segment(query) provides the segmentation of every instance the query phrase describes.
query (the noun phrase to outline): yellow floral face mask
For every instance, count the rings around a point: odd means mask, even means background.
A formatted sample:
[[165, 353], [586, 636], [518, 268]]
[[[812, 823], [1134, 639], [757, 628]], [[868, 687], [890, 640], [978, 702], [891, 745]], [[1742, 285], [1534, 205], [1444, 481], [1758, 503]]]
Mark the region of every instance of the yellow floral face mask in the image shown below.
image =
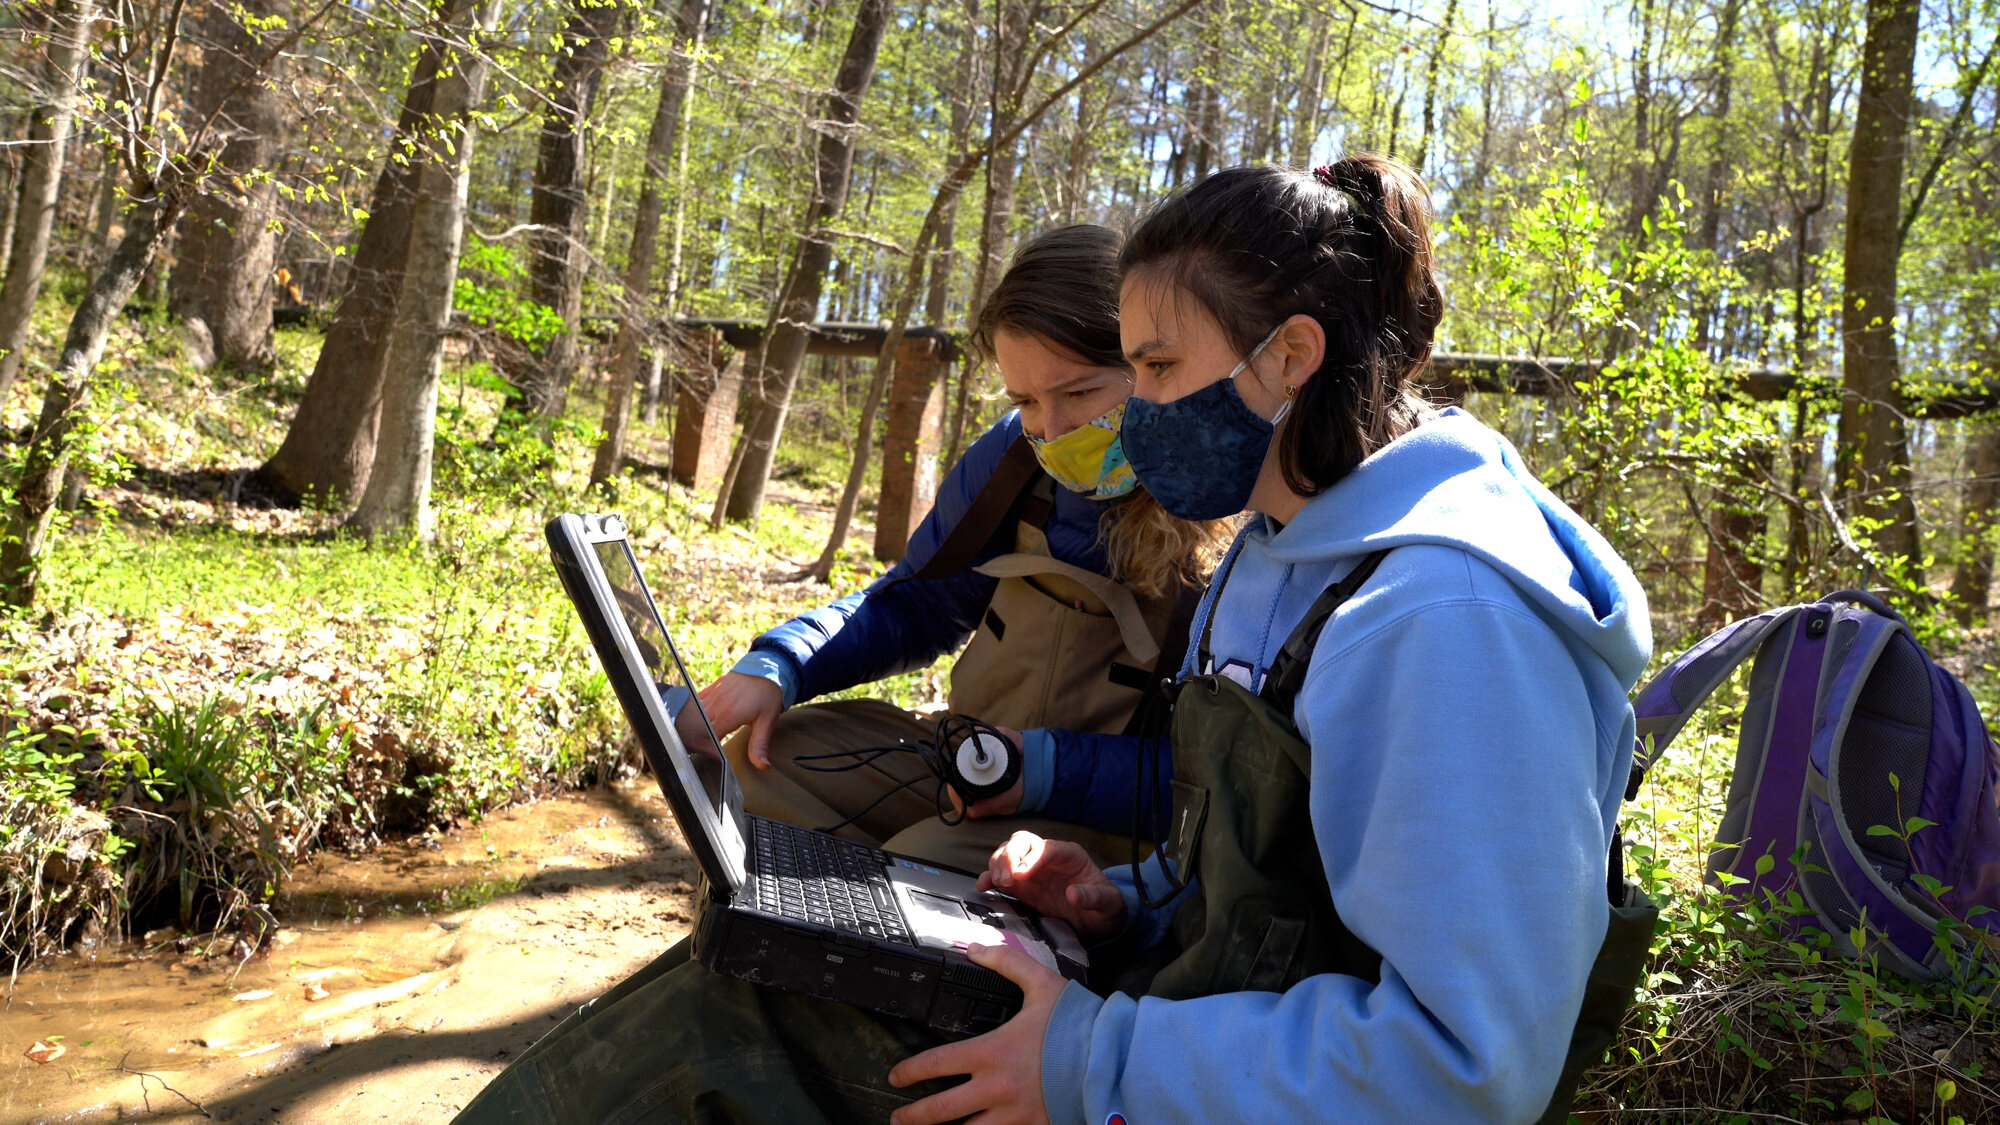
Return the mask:
[[1128, 494], [1137, 484], [1137, 479], [1125, 457], [1120, 440], [1120, 429], [1127, 404], [1121, 400], [1111, 411], [1049, 442], [1028, 434], [1040, 465], [1061, 485], [1090, 499], [1107, 500]]

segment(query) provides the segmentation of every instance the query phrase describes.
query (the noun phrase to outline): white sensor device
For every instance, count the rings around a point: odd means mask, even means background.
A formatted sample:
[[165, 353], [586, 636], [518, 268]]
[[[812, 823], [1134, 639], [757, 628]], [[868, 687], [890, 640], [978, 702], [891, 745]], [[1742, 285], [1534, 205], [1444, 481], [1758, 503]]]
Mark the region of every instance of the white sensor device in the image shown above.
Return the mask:
[[989, 730], [976, 730], [959, 742], [948, 760], [956, 777], [948, 779], [954, 788], [965, 800], [974, 801], [1003, 793], [1019, 779], [1021, 768], [1020, 756], [1003, 736]]

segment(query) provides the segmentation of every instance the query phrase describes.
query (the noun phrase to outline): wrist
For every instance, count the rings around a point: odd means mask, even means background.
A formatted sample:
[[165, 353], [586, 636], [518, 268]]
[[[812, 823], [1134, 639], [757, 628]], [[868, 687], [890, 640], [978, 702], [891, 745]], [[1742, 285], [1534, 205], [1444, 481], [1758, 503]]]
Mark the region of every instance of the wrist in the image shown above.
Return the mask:
[[1084, 1077], [1090, 1054], [1091, 1029], [1104, 1001], [1079, 983], [1071, 981], [1059, 995], [1044, 1033], [1041, 1064], [1043, 1106], [1051, 1125], [1086, 1121]]
[[1051, 731], [1043, 727], [1021, 731], [1022, 767], [1022, 791], [1019, 812], [1025, 814], [1040, 811], [1045, 805], [1053, 789], [1054, 777], [1055, 740]]
[[736, 662], [730, 671], [771, 682], [779, 688], [781, 695], [780, 709], [788, 709], [796, 703], [799, 692], [798, 672], [790, 660], [783, 654], [769, 649], [753, 648]]

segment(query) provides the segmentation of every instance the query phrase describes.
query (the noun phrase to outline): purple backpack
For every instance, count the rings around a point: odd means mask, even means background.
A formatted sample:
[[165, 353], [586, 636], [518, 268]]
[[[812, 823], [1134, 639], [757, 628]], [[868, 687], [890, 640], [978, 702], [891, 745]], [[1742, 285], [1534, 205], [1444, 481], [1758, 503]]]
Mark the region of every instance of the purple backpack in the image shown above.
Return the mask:
[[[2000, 754], [1965, 686], [1925, 654], [1899, 614], [1869, 593], [1845, 590], [1810, 604], [1785, 607], [1735, 622], [1693, 646], [1642, 688], [1635, 705], [1639, 740], [1632, 787], [1706, 699], [1744, 660], [1754, 657], [1732, 779], [1707, 878], [1747, 898], [1796, 889], [1841, 953], [1860, 955], [1848, 935], [1858, 928], [1884, 967], [1919, 980], [1949, 975], [1976, 943], [1991, 949], [2000, 937]], [[1947, 917], [1965, 925], [1940, 930]]]

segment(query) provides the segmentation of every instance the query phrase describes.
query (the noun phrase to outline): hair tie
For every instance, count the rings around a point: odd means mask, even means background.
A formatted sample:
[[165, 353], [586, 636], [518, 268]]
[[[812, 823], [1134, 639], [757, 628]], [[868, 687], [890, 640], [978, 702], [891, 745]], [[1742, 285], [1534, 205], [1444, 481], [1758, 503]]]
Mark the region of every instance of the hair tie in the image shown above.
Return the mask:
[[1312, 173], [1317, 180], [1329, 188], [1338, 188], [1335, 168], [1331, 165], [1322, 165], [1314, 168]]

